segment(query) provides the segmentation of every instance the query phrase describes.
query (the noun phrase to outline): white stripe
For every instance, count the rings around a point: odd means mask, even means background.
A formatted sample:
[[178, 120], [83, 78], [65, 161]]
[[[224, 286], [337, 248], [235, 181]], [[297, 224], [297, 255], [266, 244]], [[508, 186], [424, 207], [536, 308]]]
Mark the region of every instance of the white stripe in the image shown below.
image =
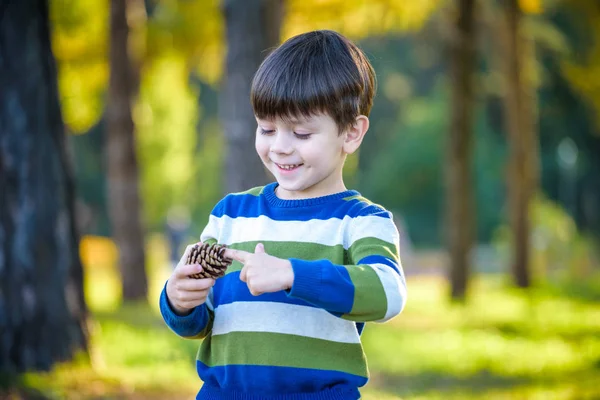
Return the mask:
[[374, 322], [385, 322], [391, 319], [400, 313], [403, 309], [406, 303], [406, 298], [407, 294], [405, 285], [399, 274], [390, 267], [390, 266], [382, 264], [371, 264], [370, 267], [374, 269], [378, 276], [383, 286], [387, 301], [387, 310], [384, 318]]
[[347, 216], [342, 219], [334, 218], [324, 220], [314, 219], [306, 221], [277, 221], [265, 216], [260, 216], [253, 218], [240, 217], [232, 218], [226, 215], [219, 218], [211, 215], [207, 226], [201, 236], [202, 242], [210, 237], [217, 239], [219, 243], [227, 245], [258, 240], [271, 241], [290, 241], [312, 243], [330, 246], [343, 245], [346, 250], [356, 241], [363, 238], [372, 237], [398, 245], [398, 232], [391, 219], [373, 216], [368, 216], [353, 218]]
[[399, 234], [396, 226], [391, 219], [374, 216], [361, 216], [353, 219], [352, 228], [350, 232], [351, 236], [349, 240], [350, 245], [360, 239], [367, 237], [374, 237], [391, 243], [395, 245], [397, 250], [399, 247]]
[[204, 242], [209, 239], [214, 239], [218, 241], [216, 242], [222, 243], [218, 240], [219, 238], [219, 233], [221, 226], [222, 221], [218, 218], [210, 214], [208, 223], [201, 234], [200, 241]]
[[217, 307], [211, 335], [220, 335], [232, 332], [267, 332], [296, 335], [344, 343], [359, 343], [360, 339], [354, 322], [339, 318], [322, 309], [304, 306], [271, 302], [237, 302], [229, 304], [221, 305]]

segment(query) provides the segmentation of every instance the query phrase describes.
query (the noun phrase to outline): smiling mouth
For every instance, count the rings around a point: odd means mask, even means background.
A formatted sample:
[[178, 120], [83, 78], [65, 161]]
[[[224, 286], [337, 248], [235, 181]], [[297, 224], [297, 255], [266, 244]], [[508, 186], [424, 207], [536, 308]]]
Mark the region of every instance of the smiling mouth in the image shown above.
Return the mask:
[[298, 168], [299, 167], [303, 165], [304, 164], [281, 164], [275, 163], [277, 166], [279, 168], [286, 171], [290, 171]]

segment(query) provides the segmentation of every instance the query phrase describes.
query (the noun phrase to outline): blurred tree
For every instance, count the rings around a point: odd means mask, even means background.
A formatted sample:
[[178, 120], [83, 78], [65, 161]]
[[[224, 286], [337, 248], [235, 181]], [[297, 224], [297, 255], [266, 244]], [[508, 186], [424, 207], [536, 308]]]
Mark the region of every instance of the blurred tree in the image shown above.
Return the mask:
[[530, 61], [533, 56], [529, 50], [532, 45], [529, 37], [524, 35], [522, 25], [522, 11], [517, 0], [506, 0], [503, 8], [505, 19], [505, 33], [499, 43], [502, 45], [503, 63], [506, 84], [504, 100], [504, 106], [509, 147], [507, 183], [508, 195], [509, 222], [511, 227], [513, 244], [512, 249], [511, 271], [516, 285], [520, 287], [529, 287], [531, 280], [529, 268], [530, 260], [530, 205], [538, 186], [537, 170], [536, 165], [538, 161], [538, 146], [537, 127], [535, 123], [535, 101], [533, 83], [528, 73], [531, 69]]
[[[600, 170], [600, 89], [600, 7], [594, 2], [583, 0], [561, 1], [560, 7], [548, 17], [567, 38], [566, 46], [569, 50], [566, 57], [555, 57], [548, 66], [553, 79], [546, 91], [546, 101], [551, 104], [546, 108], [554, 112], [549, 112], [541, 119], [547, 139], [544, 143], [548, 149], [544, 172], [548, 171], [552, 174], [546, 174], [544, 184], [548, 193], [562, 204], [575, 219], [580, 230], [595, 235], [597, 246], [600, 250], [600, 180], [597, 175]], [[566, 136], [575, 144], [575, 157], [570, 166], [566, 165], [563, 152], [557, 152]]]
[[74, 172], [79, 204], [87, 210], [87, 218], [78, 221], [81, 227], [80, 234], [85, 235], [93, 235], [110, 236], [110, 224], [106, 204], [106, 172], [104, 152], [97, 150], [104, 148], [106, 134], [105, 119], [104, 117], [85, 134], [74, 134], [70, 135], [74, 156]]
[[600, 23], [600, 8], [596, 2], [587, 0], [563, 0], [565, 7], [564, 13], [571, 18], [576, 19], [578, 23], [576, 28], [570, 27], [568, 28], [572, 38], [573, 51], [570, 58], [563, 60], [563, 67], [566, 76], [575, 91], [579, 93], [595, 113], [596, 128], [600, 128]]
[[107, 130], [106, 141], [108, 204], [112, 233], [119, 250], [119, 266], [121, 274], [123, 300], [141, 300], [147, 297], [147, 278], [145, 270], [144, 231], [141, 220], [142, 204], [139, 193], [139, 176], [135, 142], [135, 128], [132, 116], [132, 105], [138, 86], [138, 77], [132, 62], [128, 45], [129, 41], [128, 9], [133, 0], [111, 0], [110, 7], [110, 73], [106, 114], [106, 126]]
[[459, 0], [455, 25], [450, 41], [451, 62], [450, 69], [452, 86], [450, 130], [446, 145], [447, 156], [446, 181], [446, 231], [450, 265], [449, 269], [452, 299], [465, 299], [470, 268], [470, 255], [473, 244], [474, 211], [473, 180], [471, 176], [473, 137], [473, 77], [476, 61], [475, 0]]
[[223, 5], [226, 27], [227, 53], [220, 102], [220, 114], [226, 140], [225, 145], [225, 160], [224, 189], [226, 193], [237, 192], [267, 183], [267, 175], [261, 161], [253, 151], [256, 123], [249, 100], [251, 82], [255, 72], [268, 52], [278, 44], [283, 13], [283, 0], [225, 0]]
[[50, 41], [48, 6], [47, 2], [30, 0], [14, 1], [2, 0], [0, 4], [0, 188], [0, 304], [0, 374], [14, 374], [29, 370], [48, 370], [55, 362], [70, 359], [78, 349], [87, 349], [86, 306], [83, 294], [83, 272], [78, 250], [79, 241], [75, 220], [75, 193], [63, 122], [59, 102], [55, 62]]
[[[167, 209], [174, 204], [187, 204], [204, 219], [206, 213], [198, 211], [211, 208], [220, 195], [220, 150], [204, 148], [204, 136], [210, 136], [207, 142], [221, 141], [220, 128], [216, 121], [216, 96], [199, 102], [199, 96], [204, 96], [217, 87], [223, 62], [222, 17], [218, 0], [194, 0], [182, 1], [156, 0], [146, 1], [145, 9], [151, 12], [146, 22], [140, 0], [136, 0], [131, 5], [128, 19], [130, 23], [129, 46], [131, 61], [138, 61], [141, 78], [139, 97], [132, 106], [132, 115], [135, 126], [135, 144], [140, 170], [140, 192], [144, 202], [143, 219], [146, 228], [158, 230], [162, 227]], [[97, 188], [105, 186], [107, 167], [96, 150], [105, 141], [106, 121], [105, 105], [108, 82], [108, 7], [102, 2], [89, 2], [85, 0], [62, 0], [50, 3], [53, 26], [53, 35], [58, 62], [61, 99], [67, 124], [73, 133], [80, 134], [75, 140], [77, 178], [83, 201], [93, 214], [93, 223], [88, 225], [86, 233], [109, 235], [105, 193]], [[214, 170], [209, 176], [199, 177], [199, 171]], [[203, 85], [190, 84], [192, 79], [202, 79]]]

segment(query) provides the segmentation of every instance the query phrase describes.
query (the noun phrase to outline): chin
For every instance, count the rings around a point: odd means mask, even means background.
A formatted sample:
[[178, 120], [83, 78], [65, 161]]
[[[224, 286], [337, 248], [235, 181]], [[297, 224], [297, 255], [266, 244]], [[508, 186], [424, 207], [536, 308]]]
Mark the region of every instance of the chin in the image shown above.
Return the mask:
[[298, 184], [287, 184], [284, 182], [278, 182], [279, 186], [284, 190], [288, 192], [293, 193], [299, 194], [307, 190], [309, 188], [304, 185]]
[[303, 186], [291, 184], [287, 184], [284, 182], [278, 182], [279, 186], [283, 189], [290, 192], [296, 192], [304, 190]]

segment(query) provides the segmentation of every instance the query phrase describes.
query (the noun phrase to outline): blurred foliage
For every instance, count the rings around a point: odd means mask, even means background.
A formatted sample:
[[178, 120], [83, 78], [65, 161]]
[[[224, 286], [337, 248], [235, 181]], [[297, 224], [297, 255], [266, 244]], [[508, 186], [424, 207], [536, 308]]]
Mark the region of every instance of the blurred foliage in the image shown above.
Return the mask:
[[[378, 73], [378, 93], [371, 116], [371, 126], [358, 155], [348, 159], [344, 174], [347, 183], [403, 217], [417, 246], [439, 246], [442, 242], [444, 140], [448, 126], [447, 63], [448, 17], [453, 14], [449, 3], [438, 0], [414, 2], [383, 0], [287, 0], [282, 30], [282, 39], [310, 29], [336, 29], [359, 41]], [[132, 17], [131, 49], [139, 66], [141, 82], [135, 113], [146, 225], [151, 231], [162, 230], [166, 213], [172, 206], [188, 206], [193, 218], [193, 235], [198, 236], [214, 203], [221, 197], [222, 134], [218, 116], [218, 91], [225, 51], [223, 20], [219, 0], [136, 0]], [[543, 191], [550, 200], [564, 204], [563, 172], [556, 159], [556, 148], [563, 138], [569, 136], [579, 148], [574, 194], [575, 205], [568, 209], [579, 229], [600, 238], [600, 182], [595, 171], [600, 170], [600, 143], [595, 98], [599, 50], [599, 11], [587, 0], [520, 0], [520, 5], [526, 15], [526, 32], [535, 40], [536, 56], [528, 74], [538, 89], [538, 99]], [[54, 48], [58, 62], [61, 99], [68, 128], [75, 133], [74, 148], [79, 195], [84, 208], [92, 215], [83, 232], [109, 235], [104, 196], [104, 167], [101, 153], [104, 125], [101, 119], [107, 82], [107, 4], [72, 0], [52, 0], [51, 4]], [[495, 229], [504, 222], [505, 141], [501, 101], [503, 86], [494, 58], [498, 53], [483, 39], [477, 78], [476, 138], [473, 177], [476, 187], [478, 242], [490, 242]]]
[[309, 30], [318, 29], [331, 29], [339, 31], [354, 39], [359, 39], [369, 36], [375, 36], [397, 32], [416, 31], [421, 29], [434, 12], [442, 6], [443, 2], [439, 0], [423, 0], [419, 1], [379, 0], [370, 1], [362, 0], [289, 0], [286, 5], [286, 19], [282, 29], [282, 35], [284, 39]]
[[542, 12], [543, 8], [542, 0], [519, 0], [519, 4], [524, 13], [536, 14]]
[[162, 53], [175, 53], [184, 60], [188, 73], [195, 72], [206, 82], [216, 85], [221, 77], [225, 51], [223, 18], [221, 13], [219, 0], [189, 0], [185, 1], [177, 0], [152, 0], [147, 2], [153, 5], [149, 11], [146, 60], [150, 60], [161, 57]]
[[188, 72], [183, 61], [175, 56], [165, 57], [152, 63], [144, 72], [142, 79], [140, 98], [134, 111], [134, 118], [137, 130], [139, 158], [141, 169], [141, 187], [143, 199], [153, 199], [144, 202], [146, 221], [153, 228], [167, 212], [170, 206], [176, 204], [191, 204], [200, 185], [194, 181], [198, 175], [196, 124], [201, 112], [197, 104], [198, 90], [188, 84]]
[[[65, 122], [73, 132], [83, 133], [98, 121], [103, 109], [104, 91], [107, 86], [108, 74], [108, 7], [106, 3], [77, 0], [54, 0], [50, 2], [53, 33], [53, 49], [60, 66], [59, 82]], [[136, 0], [129, 3], [134, 6], [129, 13], [132, 35], [130, 49], [143, 71], [145, 66], [167, 54], [175, 53], [184, 60], [188, 72], [194, 72], [206, 82], [216, 86], [220, 80], [225, 51], [223, 19], [218, 0]], [[369, 35], [420, 29], [440, 4], [439, 0], [412, 2], [379, 0], [367, 2], [363, 0], [342, 1], [338, 0], [289, 0], [286, 5], [286, 17], [282, 31], [283, 39], [304, 31], [323, 28], [336, 29], [356, 39], [364, 38]], [[141, 5], [149, 18], [139, 17]]]
[[[441, 242], [440, 222], [443, 218], [444, 206], [444, 181], [443, 168], [445, 155], [444, 146], [446, 136], [447, 116], [447, 95], [439, 87], [433, 98], [414, 98], [407, 102], [403, 112], [404, 118], [395, 125], [388, 128], [394, 130], [388, 143], [380, 145], [388, 149], [375, 159], [370, 167], [362, 173], [360, 182], [363, 190], [367, 197], [375, 198], [387, 205], [394, 205], [394, 210], [406, 223], [412, 239], [421, 246], [434, 246]], [[477, 127], [474, 145], [473, 176], [479, 217], [477, 221], [480, 241], [489, 241], [495, 228], [502, 220], [502, 212], [499, 213], [497, 199], [503, 197], [503, 183], [497, 178], [501, 177], [505, 158], [505, 146], [487, 125], [485, 120], [481, 118], [476, 123]]]
[[569, 0], [570, 13], [577, 15], [574, 17], [580, 19], [580, 23], [576, 25], [574, 33], [577, 39], [580, 44], [574, 48], [574, 57], [564, 60], [563, 65], [566, 75], [576, 91], [581, 94], [593, 111], [596, 117], [595, 121], [598, 127], [600, 127], [600, 27], [598, 23], [600, 20], [600, 9], [595, 2], [586, 0]]
[[[574, 220], [564, 209], [557, 204], [539, 195], [531, 206], [530, 219], [532, 226], [532, 272], [538, 283], [547, 281], [565, 284], [586, 281], [599, 272], [594, 267], [600, 264], [600, 256], [592, 238], [580, 233]], [[509, 258], [512, 253], [510, 247], [512, 242], [510, 229], [505, 225], [501, 225], [495, 233], [493, 242], [506, 266], [510, 264]]]
[[63, 116], [66, 124], [71, 131], [81, 133], [89, 129], [99, 120], [104, 108], [104, 96], [108, 83], [108, 67], [107, 63], [108, 43], [108, 2], [92, 2], [77, 0], [52, 0], [50, 4], [50, 16], [52, 23], [52, 44], [54, 54], [59, 64], [58, 70], [59, 74], [58, 78]]

